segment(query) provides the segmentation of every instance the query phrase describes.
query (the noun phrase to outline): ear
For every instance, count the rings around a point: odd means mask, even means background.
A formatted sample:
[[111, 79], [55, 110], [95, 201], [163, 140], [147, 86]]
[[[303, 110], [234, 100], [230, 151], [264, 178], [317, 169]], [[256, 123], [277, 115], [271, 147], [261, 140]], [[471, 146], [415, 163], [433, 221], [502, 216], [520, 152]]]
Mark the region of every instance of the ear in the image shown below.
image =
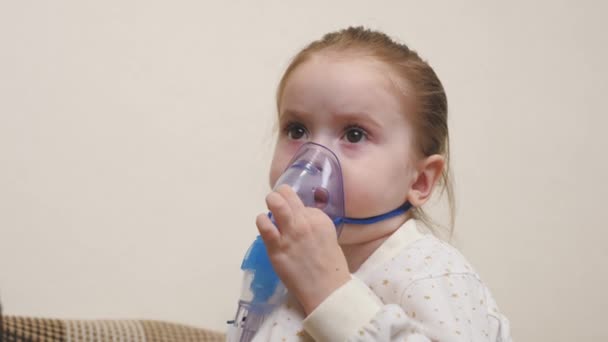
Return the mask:
[[415, 207], [421, 207], [431, 197], [432, 193], [442, 174], [443, 169], [445, 165], [445, 160], [443, 156], [435, 154], [425, 158], [419, 162], [416, 169], [415, 178], [408, 192], [407, 200]]

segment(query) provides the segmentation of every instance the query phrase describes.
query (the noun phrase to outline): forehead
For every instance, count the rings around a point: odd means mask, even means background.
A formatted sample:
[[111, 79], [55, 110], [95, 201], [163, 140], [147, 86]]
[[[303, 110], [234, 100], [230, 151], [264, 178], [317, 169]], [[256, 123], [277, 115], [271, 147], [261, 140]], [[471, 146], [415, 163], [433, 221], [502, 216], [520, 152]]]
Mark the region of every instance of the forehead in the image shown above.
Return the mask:
[[371, 57], [347, 55], [316, 54], [294, 69], [285, 84], [280, 101], [280, 114], [286, 109], [308, 112], [360, 112], [379, 113], [403, 116], [410, 110], [411, 97], [407, 92], [408, 87], [404, 86], [402, 81], [397, 79], [389, 67], [383, 63]]

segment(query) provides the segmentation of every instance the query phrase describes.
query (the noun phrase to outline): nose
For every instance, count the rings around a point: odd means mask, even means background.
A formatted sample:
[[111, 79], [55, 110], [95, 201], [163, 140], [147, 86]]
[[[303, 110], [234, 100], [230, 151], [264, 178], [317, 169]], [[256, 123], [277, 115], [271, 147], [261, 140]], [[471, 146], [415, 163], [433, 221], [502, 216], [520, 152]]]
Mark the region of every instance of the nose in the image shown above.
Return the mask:
[[308, 141], [322, 146], [331, 151], [338, 157], [340, 157], [340, 137], [337, 136], [335, 132], [328, 129], [319, 129], [312, 134], [309, 138]]
[[329, 136], [318, 134], [320, 135], [316, 135], [308, 142], [312, 142], [314, 143], [325, 147], [333, 151], [334, 150], [333, 141]]
[[340, 161], [338, 156], [333, 150], [326, 146], [310, 141], [300, 148], [299, 156], [293, 158], [295, 159], [299, 158], [300, 160], [295, 162], [294, 166], [297, 165], [306, 170], [310, 174], [324, 178], [323, 185], [327, 180], [328, 175], [336, 171], [335, 168], [340, 168]]

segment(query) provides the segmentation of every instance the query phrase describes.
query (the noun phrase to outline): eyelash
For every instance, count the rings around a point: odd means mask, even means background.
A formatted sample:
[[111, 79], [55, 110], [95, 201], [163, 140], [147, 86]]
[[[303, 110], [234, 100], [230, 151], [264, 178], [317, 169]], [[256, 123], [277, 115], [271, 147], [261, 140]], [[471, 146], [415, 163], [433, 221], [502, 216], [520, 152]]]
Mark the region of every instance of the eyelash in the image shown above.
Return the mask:
[[[369, 133], [365, 128], [360, 125], [352, 123], [354, 124], [347, 124], [343, 130], [342, 138], [344, 138], [349, 131], [355, 130], [360, 131], [363, 136], [365, 140], [369, 139]], [[308, 135], [309, 133], [305, 126], [298, 122], [293, 121], [285, 124], [284, 128], [282, 130], [283, 134], [289, 137], [292, 129], [297, 128], [302, 128], [304, 132], [304, 135]]]
[[289, 137], [290, 134], [292, 129], [297, 128], [301, 128], [304, 130], [304, 134], [308, 134], [308, 132], [304, 125], [301, 124], [297, 122], [288, 122], [284, 127], [282, 131], [283, 131], [283, 134]]
[[352, 130], [356, 130], [360, 132], [363, 136], [364, 139], [367, 140], [369, 139], [369, 135], [366, 129], [361, 126], [357, 124], [350, 124], [345, 127], [343, 136], [346, 136], [347, 133]]

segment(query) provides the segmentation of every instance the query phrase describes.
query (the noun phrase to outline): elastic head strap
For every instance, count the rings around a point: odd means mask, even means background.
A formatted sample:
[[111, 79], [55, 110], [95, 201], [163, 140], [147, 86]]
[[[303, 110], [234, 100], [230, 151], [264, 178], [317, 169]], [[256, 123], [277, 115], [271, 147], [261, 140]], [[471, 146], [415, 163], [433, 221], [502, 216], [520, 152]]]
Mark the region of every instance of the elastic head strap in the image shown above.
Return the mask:
[[397, 208], [389, 212], [375, 216], [366, 218], [355, 218], [341, 217], [334, 219], [334, 225], [338, 226], [343, 223], [350, 224], [359, 224], [357, 225], [371, 224], [397, 216], [406, 212], [413, 207], [409, 202], [405, 202], [404, 204]]

